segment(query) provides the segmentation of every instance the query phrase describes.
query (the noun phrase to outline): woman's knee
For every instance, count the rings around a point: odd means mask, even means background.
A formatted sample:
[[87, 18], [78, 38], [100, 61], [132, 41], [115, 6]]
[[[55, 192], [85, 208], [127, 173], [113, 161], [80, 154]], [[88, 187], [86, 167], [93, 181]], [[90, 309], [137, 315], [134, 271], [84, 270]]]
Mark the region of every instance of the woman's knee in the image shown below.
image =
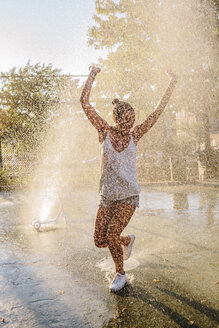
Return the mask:
[[108, 245], [106, 239], [106, 233], [108, 226], [108, 222], [111, 216], [111, 208], [99, 207], [97, 212], [95, 224], [94, 233], [94, 242], [96, 246], [96, 247], [103, 248], [108, 247]]
[[100, 248], [104, 248], [108, 247], [107, 241], [104, 239], [100, 237], [95, 234], [94, 235], [94, 243], [96, 247]]

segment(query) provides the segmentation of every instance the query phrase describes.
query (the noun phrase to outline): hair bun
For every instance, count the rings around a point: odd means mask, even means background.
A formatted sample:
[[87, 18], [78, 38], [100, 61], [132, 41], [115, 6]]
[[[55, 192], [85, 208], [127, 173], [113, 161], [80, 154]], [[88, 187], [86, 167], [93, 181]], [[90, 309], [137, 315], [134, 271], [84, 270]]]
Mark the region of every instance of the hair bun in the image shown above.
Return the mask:
[[112, 102], [113, 105], [115, 105], [119, 103], [120, 102], [116, 97]]

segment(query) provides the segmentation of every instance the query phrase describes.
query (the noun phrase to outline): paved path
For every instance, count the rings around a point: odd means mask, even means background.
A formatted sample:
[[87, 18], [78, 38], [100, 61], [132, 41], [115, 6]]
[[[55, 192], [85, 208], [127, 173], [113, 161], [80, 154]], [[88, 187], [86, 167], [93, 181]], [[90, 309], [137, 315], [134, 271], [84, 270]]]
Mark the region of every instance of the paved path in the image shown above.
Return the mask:
[[96, 190], [81, 190], [72, 195], [72, 199], [65, 202], [65, 208], [69, 218], [68, 227], [59, 226], [56, 230], [38, 233], [30, 225], [31, 217], [29, 212], [19, 211], [23, 208], [24, 194], [0, 193], [0, 322], [3, 317], [5, 322], [0, 323], [0, 327], [20, 328], [45, 327], [71, 327], [138, 328], [167, 328], [182, 327], [219, 328], [219, 212], [218, 189], [210, 186], [185, 185], [187, 186], [150, 186], [142, 188], [141, 203], [125, 233], [134, 233], [136, 237], [132, 256], [125, 264], [129, 282], [122, 292], [111, 295], [108, 290], [109, 282], [113, 275], [113, 265], [107, 249], [98, 249], [94, 247], [92, 238], [93, 224], [97, 203]]

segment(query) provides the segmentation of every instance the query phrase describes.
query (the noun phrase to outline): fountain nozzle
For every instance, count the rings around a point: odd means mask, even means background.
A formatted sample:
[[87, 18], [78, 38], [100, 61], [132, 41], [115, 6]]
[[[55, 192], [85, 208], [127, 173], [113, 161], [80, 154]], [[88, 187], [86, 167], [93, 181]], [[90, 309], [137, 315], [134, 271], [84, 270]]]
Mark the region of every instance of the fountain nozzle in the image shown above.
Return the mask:
[[49, 225], [50, 224], [56, 222], [57, 218], [53, 218], [55, 219], [44, 220], [44, 221], [37, 220], [33, 220], [32, 222], [32, 226], [38, 231], [40, 231], [41, 226]]

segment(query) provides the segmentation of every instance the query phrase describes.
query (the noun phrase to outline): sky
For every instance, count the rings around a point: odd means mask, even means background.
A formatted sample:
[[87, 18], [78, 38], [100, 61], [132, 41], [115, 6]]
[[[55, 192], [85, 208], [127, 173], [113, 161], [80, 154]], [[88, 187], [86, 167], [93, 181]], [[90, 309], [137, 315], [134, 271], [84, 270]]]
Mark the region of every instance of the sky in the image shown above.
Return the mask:
[[0, 10], [1, 14], [0, 25], [0, 72], [7, 72], [13, 67], [23, 67], [29, 59], [32, 64], [41, 63], [52, 64], [54, 68], [62, 69], [62, 73], [69, 74], [88, 74], [88, 66], [92, 63], [98, 62], [99, 57], [106, 58], [106, 51], [102, 50], [96, 50], [92, 47], [88, 47], [87, 43], [88, 37], [88, 28], [94, 25], [92, 17], [95, 13], [95, 0], [0, 0]]

